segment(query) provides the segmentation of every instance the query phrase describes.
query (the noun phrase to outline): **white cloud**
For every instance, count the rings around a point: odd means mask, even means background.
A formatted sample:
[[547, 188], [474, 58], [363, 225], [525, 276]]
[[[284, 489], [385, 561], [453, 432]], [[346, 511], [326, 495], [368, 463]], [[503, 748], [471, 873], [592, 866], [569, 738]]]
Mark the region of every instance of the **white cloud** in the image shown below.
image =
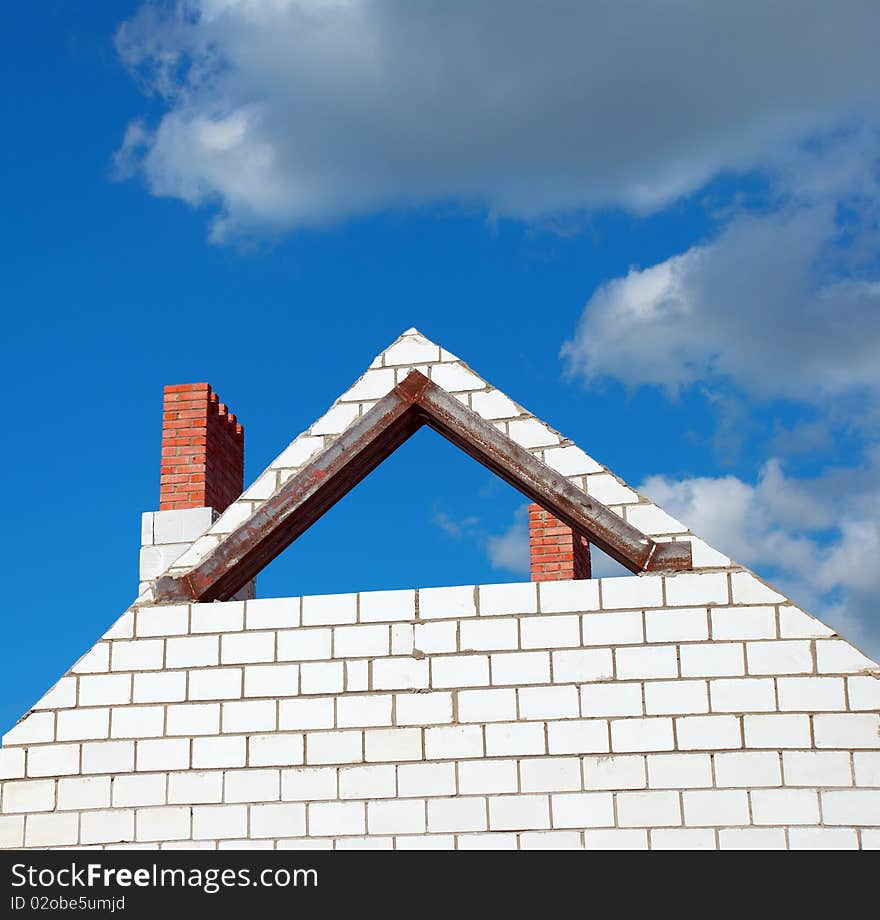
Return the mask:
[[788, 478], [778, 460], [767, 461], [753, 484], [732, 476], [675, 479], [663, 476], [650, 476], [638, 488], [710, 544], [766, 577], [795, 601], [839, 630], [876, 659], [880, 656], [880, 621], [875, 600], [880, 592], [880, 573], [876, 564], [880, 549], [880, 447], [873, 448], [864, 467], [832, 469], [812, 480]]
[[524, 505], [516, 510], [512, 525], [500, 535], [490, 535], [484, 543], [492, 567], [509, 571], [513, 573], [527, 576], [530, 571], [530, 554], [528, 524], [528, 505]]
[[[585, 208], [623, 206], [640, 212], [660, 208], [725, 170], [746, 170], [773, 162], [799, 140], [856, 113], [875, 112], [880, 59], [876, 53], [876, 7], [860, 0], [842, 0], [838, 4], [743, 0], [737, 4], [673, 3], [586, 3], [486, 0], [465, 4], [415, 4], [407, 0], [188, 0], [167, 11], [148, 4], [118, 31], [117, 46], [124, 62], [164, 109], [136, 158], [152, 192], [214, 209], [213, 238], [281, 230], [383, 209], [455, 199], [483, 207], [497, 215], [530, 218]], [[650, 288], [664, 282], [657, 276], [643, 280]], [[124, 156], [138, 152], [124, 142]]]

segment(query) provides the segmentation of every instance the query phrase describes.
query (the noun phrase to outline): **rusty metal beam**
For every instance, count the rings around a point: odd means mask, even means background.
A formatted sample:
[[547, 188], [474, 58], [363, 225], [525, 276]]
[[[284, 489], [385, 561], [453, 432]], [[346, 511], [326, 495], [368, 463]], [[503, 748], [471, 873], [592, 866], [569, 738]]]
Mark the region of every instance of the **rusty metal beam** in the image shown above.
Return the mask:
[[690, 543], [657, 543], [637, 530], [466, 407], [419, 372], [413, 371], [394, 389], [259, 507], [251, 517], [227, 536], [185, 575], [160, 577], [155, 584], [155, 600], [160, 603], [227, 600], [422, 426], [428, 425], [611, 556], [633, 572], [692, 568]]

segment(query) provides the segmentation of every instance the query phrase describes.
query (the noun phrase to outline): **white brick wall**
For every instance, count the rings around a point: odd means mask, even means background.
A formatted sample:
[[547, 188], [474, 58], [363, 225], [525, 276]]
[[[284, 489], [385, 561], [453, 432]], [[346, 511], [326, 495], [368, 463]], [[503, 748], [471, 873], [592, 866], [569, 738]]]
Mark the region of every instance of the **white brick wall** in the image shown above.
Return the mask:
[[727, 573], [628, 577], [585, 582], [482, 586], [141, 609], [117, 638], [101, 640], [6, 738], [0, 753], [0, 845], [40, 847], [88, 845], [453, 848], [851, 848], [877, 846], [880, 838], [880, 724], [877, 668], [755, 580], [738, 579], [731, 597]]

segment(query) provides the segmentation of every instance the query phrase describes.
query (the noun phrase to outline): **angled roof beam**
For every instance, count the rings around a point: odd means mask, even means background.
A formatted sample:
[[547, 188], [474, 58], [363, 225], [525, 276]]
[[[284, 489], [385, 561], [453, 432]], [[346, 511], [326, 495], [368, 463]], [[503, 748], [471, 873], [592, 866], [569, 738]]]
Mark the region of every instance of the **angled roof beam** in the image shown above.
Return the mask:
[[657, 543], [581, 490], [419, 372], [415, 370], [270, 497], [242, 524], [225, 538], [185, 575], [160, 577], [155, 584], [155, 601], [161, 603], [221, 600], [229, 598], [316, 521], [423, 425], [428, 425], [633, 572], [690, 569], [692, 565], [690, 542]]

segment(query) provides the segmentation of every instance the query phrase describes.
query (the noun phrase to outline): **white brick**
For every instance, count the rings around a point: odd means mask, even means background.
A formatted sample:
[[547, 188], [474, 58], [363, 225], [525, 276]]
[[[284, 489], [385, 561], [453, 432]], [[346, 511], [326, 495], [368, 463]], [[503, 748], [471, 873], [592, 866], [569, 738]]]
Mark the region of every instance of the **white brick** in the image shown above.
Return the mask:
[[263, 700], [232, 702], [222, 704], [222, 733], [236, 733], [270, 731], [277, 728], [276, 712], [277, 708], [275, 700]]
[[111, 671], [141, 671], [161, 669], [163, 665], [164, 649], [164, 642], [160, 639], [141, 639], [129, 641], [114, 641], [111, 645]]
[[395, 689], [395, 690], [428, 688], [429, 682], [429, 662], [427, 658], [419, 660], [414, 658], [400, 658], [398, 659], [379, 659], [371, 662], [372, 685], [375, 690]]
[[221, 661], [224, 665], [242, 663], [270, 662], [275, 660], [275, 634], [270, 632], [251, 632], [240, 634], [226, 634], [221, 637]]
[[689, 607], [707, 604], [729, 604], [727, 577], [726, 573], [683, 573], [665, 578], [666, 602], [669, 606], [684, 606]]
[[243, 805], [202, 805], [192, 807], [192, 828], [193, 840], [247, 837], [247, 807]]
[[858, 836], [854, 828], [796, 827], [789, 830], [789, 842], [791, 850], [854, 850], [859, 848]]
[[302, 763], [304, 756], [304, 742], [301, 735], [289, 733], [271, 733], [250, 736], [248, 743], [249, 753], [248, 762], [250, 766], [283, 766]]
[[769, 715], [745, 715], [744, 720], [744, 731], [746, 748], [802, 748], [811, 746], [809, 717], [805, 715], [767, 714]]
[[337, 701], [337, 724], [341, 727], [370, 727], [391, 725], [392, 717], [392, 695], [366, 695], [360, 696], [340, 697]]
[[780, 640], [765, 642], [750, 642], [746, 644], [749, 674], [783, 675], [787, 674], [810, 673], [814, 670], [809, 641]]
[[486, 748], [486, 756], [494, 756], [540, 754], [545, 753], [545, 746], [544, 727], [542, 723], [499, 723], [486, 726], [485, 730]]
[[380, 369], [368, 370], [341, 398], [346, 401], [354, 401], [376, 399], [383, 397], [395, 386], [394, 370], [389, 368]]
[[224, 780], [224, 801], [228, 803], [245, 803], [265, 801], [274, 801], [280, 799], [280, 771], [271, 769], [248, 769], [227, 771]]
[[819, 748], [880, 748], [880, 715], [873, 713], [863, 714], [821, 714], [813, 717], [815, 746]]
[[415, 590], [393, 590], [364, 593], [360, 594], [360, 622], [373, 622], [411, 620], [415, 618]]
[[[80, 777], [62, 778], [58, 780], [57, 793], [57, 810], [69, 810], [99, 808], [109, 807], [111, 803], [111, 780], [110, 776], [100, 777]], [[131, 777], [116, 777], [116, 784], [123, 780]], [[164, 774], [158, 774], [162, 778], [164, 791]]]
[[306, 822], [306, 808], [304, 804], [275, 803], [255, 805], [250, 808], [250, 837], [263, 838], [300, 836], [305, 834]]
[[423, 800], [405, 800], [390, 802], [369, 802], [368, 807], [368, 826], [371, 834], [391, 834], [424, 833], [426, 829], [426, 810]]
[[638, 792], [621, 792], [617, 794], [617, 806], [618, 824], [622, 827], [658, 827], [677, 826], [682, 823], [678, 793], [670, 791], [640, 791]]
[[34, 780], [32, 781], [19, 781], [4, 783], [3, 790], [2, 809], [4, 813], [32, 812], [50, 810], [55, 807], [55, 780]]
[[349, 658], [372, 657], [388, 655], [390, 651], [389, 642], [389, 627], [384, 625], [366, 625], [360, 626], [338, 627], [334, 629], [334, 657], [345, 657]]
[[283, 770], [281, 776], [281, 795], [283, 800], [306, 801], [333, 799], [337, 797], [337, 772], [336, 768], [320, 767]]
[[782, 678], [777, 679], [777, 684], [780, 710], [789, 711], [802, 711], [843, 710], [845, 707], [843, 678], [802, 677]]
[[242, 631], [244, 623], [244, 602], [240, 601], [229, 601], [231, 602], [194, 604], [191, 609], [191, 625], [190, 629], [192, 633], [215, 633], [231, 631]]
[[55, 732], [55, 712], [43, 712], [41, 713], [30, 713], [23, 718], [8, 732], [2, 738], [3, 745], [15, 745], [45, 742], [54, 740]]
[[623, 611], [612, 613], [588, 613], [582, 617], [583, 639], [583, 644], [587, 646], [596, 645], [606, 646], [613, 645], [642, 644], [644, 640], [643, 623], [643, 616], [641, 611]]
[[224, 700], [241, 698], [242, 689], [242, 668], [211, 668], [202, 670], [193, 670], [189, 676], [189, 699], [194, 701], [211, 700]]
[[189, 605], [173, 605], [171, 606], [143, 607], [137, 610], [135, 632], [138, 637], [171, 636], [186, 635], [189, 629]]
[[611, 649], [601, 648], [557, 651], [552, 652], [553, 678], [555, 683], [582, 682], [588, 682], [610, 680], [613, 676], [614, 670], [613, 655]]
[[714, 832], [710, 829], [668, 828], [659, 828], [651, 831], [651, 849], [656, 850], [716, 850]]
[[461, 832], [485, 830], [487, 826], [485, 799], [478, 797], [468, 797], [464, 798], [434, 799], [428, 800], [428, 831], [433, 832]]
[[25, 824], [25, 847], [52, 847], [73, 845], [77, 843], [78, 831], [78, 815], [74, 813], [56, 813], [52, 814], [32, 814], [27, 816]]
[[473, 411], [485, 419], [489, 420], [515, 417], [520, 414], [520, 410], [508, 397], [496, 390], [492, 390], [485, 392], [476, 392], [471, 395]]
[[134, 637], [135, 613], [134, 609], [129, 609], [117, 619], [109, 629], [105, 633], [102, 638], [106, 640], [129, 638]]
[[867, 670], [877, 670], [877, 665], [866, 656], [847, 642], [839, 639], [819, 640], [815, 642], [817, 670], [820, 674], [829, 674], [854, 673]]
[[[413, 628], [413, 636], [414, 648], [424, 653], [437, 653], [454, 652], [458, 650], [458, 631], [459, 623], [455, 621], [436, 621], [427, 623], [415, 624]], [[463, 626], [467, 623], [476, 621], [464, 621]]]
[[69, 676], [58, 680], [53, 686], [32, 708], [36, 710], [59, 709], [76, 706], [77, 688], [77, 677]]
[[365, 760], [369, 762], [390, 762], [422, 759], [422, 741], [421, 730], [417, 728], [391, 728], [370, 730], [365, 732]]
[[508, 436], [522, 446], [528, 448], [559, 444], [559, 438], [542, 422], [533, 418], [510, 421], [508, 428]]
[[218, 664], [219, 658], [219, 639], [215, 636], [199, 636], [195, 637], [173, 638], [166, 641], [166, 664], [168, 668], [205, 667]]
[[776, 705], [773, 679], [769, 678], [736, 678], [713, 680], [709, 683], [712, 711], [717, 712], [758, 712], [775, 711]]
[[18, 748], [9, 748], [7, 749], [0, 749], [0, 779], [11, 779], [23, 777], [25, 770], [25, 753], [24, 749]]
[[854, 710], [880, 710], [880, 679], [873, 676], [853, 676], [847, 678], [847, 683], [849, 702], [849, 709]]
[[415, 647], [414, 640], [414, 625], [407, 623], [395, 623], [390, 625], [391, 643], [391, 655], [411, 655]]
[[339, 798], [344, 799], [362, 799], [394, 797], [396, 793], [395, 766], [391, 764], [344, 768], [339, 770]]
[[440, 351], [438, 347], [413, 329], [409, 334], [405, 334], [384, 352], [384, 365], [396, 365], [426, 363], [436, 362], [440, 360]]
[[307, 597], [302, 598], [302, 626], [347, 624], [357, 622], [357, 594], [338, 594], [334, 595]]
[[362, 731], [337, 731], [335, 732], [317, 732], [308, 734], [306, 741], [306, 762], [310, 764], [357, 763], [363, 760], [363, 742]]
[[683, 608], [678, 610], [668, 610], [646, 611], [645, 616], [646, 636], [647, 642], [666, 642], [707, 640], [709, 636], [708, 616], [706, 608]]
[[541, 757], [522, 760], [520, 766], [521, 792], [557, 792], [576, 791], [582, 788], [580, 759], [576, 757]]
[[62, 741], [97, 739], [106, 739], [109, 735], [110, 711], [107, 707], [97, 708], [76, 709], [58, 713], [57, 724], [57, 740]]
[[861, 846], [863, 850], [880, 850], [880, 829], [862, 829], [860, 833], [861, 841]]
[[[460, 651], [473, 651], [517, 649], [519, 644], [518, 637], [518, 620], [511, 618], [502, 619], [466, 620], [460, 624]], [[548, 647], [546, 646], [530, 646], [527, 641], [527, 636], [533, 635], [535, 629], [529, 630], [529, 624], [535, 623], [537, 618], [522, 619], [523, 633], [523, 647]], [[579, 629], [576, 623], [575, 630], [579, 638]], [[579, 639], [573, 644], [579, 644]]]
[[431, 660], [431, 682], [433, 688], [468, 687], [486, 686], [490, 684], [489, 675], [489, 658], [485, 655], [455, 655], [451, 656], [436, 657]]
[[591, 473], [598, 473], [604, 471], [602, 467], [582, 450], [575, 446], [568, 446], [548, 449], [544, 453], [544, 462], [552, 468], [566, 476], [581, 475]]
[[621, 680], [653, 678], [676, 677], [678, 672], [678, 662], [675, 646], [644, 646], [640, 647], [620, 648], [614, 649], [617, 678]]
[[271, 696], [275, 697], [292, 696], [298, 694], [299, 665], [252, 665], [244, 668], [244, 695], [248, 697], [262, 697]]
[[745, 604], [780, 603], [786, 600], [783, 596], [758, 580], [755, 576], [748, 572], [738, 572], [731, 575], [732, 600], [734, 604]]
[[551, 796], [552, 824], [554, 828], [583, 828], [612, 827], [614, 823], [613, 797], [610, 793], [594, 792], [590, 793], [560, 794]]
[[493, 830], [517, 830], [544, 829], [550, 827], [550, 818], [549, 797], [545, 795], [531, 795], [521, 794], [508, 796], [492, 796], [488, 798], [489, 810], [489, 827]]
[[638, 503], [639, 497], [636, 492], [622, 484], [614, 475], [607, 473], [600, 473], [595, 475], [587, 475], [586, 480], [586, 489], [588, 493], [606, 505], [629, 503]]
[[474, 586], [458, 586], [454, 587], [430, 588], [419, 589], [419, 619], [453, 618], [474, 616], [476, 612], [474, 597], [475, 591]]
[[794, 606], [785, 605], [779, 607], [779, 622], [781, 638], [795, 639], [800, 638], [817, 638], [834, 636], [834, 631], [820, 621]]
[[72, 673], [77, 674], [90, 674], [107, 672], [109, 670], [110, 642], [99, 642], [81, 657], [71, 669]]
[[642, 715], [642, 687], [639, 682], [627, 683], [590, 684], [581, 687], [581, 711], [584, 716], [617, 716]]
[[584, 839], [585, 849], [592, 850], [648, 850], [648, 831], [643, 829], [608, 829], [606, 830], [589, 830], [584, 832]]
[[176, 806], [139, 809], [136, 812], [136, 840], [141, 841], [165, 841], [186, 839], [190, 837], [190, 808]]
[[683, 792], [684, 814], [684, 823], [688, 826], [708, 826], [745, 825], [750, 823], [747, 792], [743, 790], [693, 790]]
[[323, 437], [311, 437], [300, 435], [273, 461], [270, 468], [296, 468], [301, 466], [323, 447]]
[[342, 662], [308, 662], [300, 665], [300, 679], [301, 693], [306, 694], [337, 693], [344, 689], [345, 677], [344, 666]]
[[716, 786], [721, 787], [756, 787], [781, 785], [782, 779], [778, 753], [770, 751], [745, 751], [743, 752], [719, 753], [715, 755], [715, 764]]
[[137, 771], [187, 769], [190, 764], [190, 744], [189, 739], [181, 738], [169, 739], [143, 740], [137, 742]]
[[452, 694], [448, 692], [433, 692], [429, 693], [404, 693], [395, 695], [395, 708], [397, 725], [428, 725], [442, 723], [448, 723], [452, 721]]
[[669, 754], [652, 754], [647, 756], [648, 783], [653, 788], [664, 788], [668, 789], [709, 787], [713, 785], [711, 760], [709, 754], [689, 753], [673, 753]]
[[591, 719], [587, 720], [568, 720], [549, 722], [547, 726], [548, 747], [551, 754], [583, 753], [603, 753], [609, 751], [609, 733], [607, 721], [600, 719]]
[[128, 703], [132, 700], [132, 676], [128, 674], [114, 674], [110, 675], [96, 675], [79, 677], [79, 705], [84, 707], [89, 706]]
[[186, 699], [186, 672], [181, 671], [177, 672], [166, 672], [139, 674], [134, 674], [133, 699], [134, 703], [169, 702], [182, 701]]
[[725, 850], [783, 850], [787, 849], [785, 831], [781, 828], [734, 828], [732, 829], [722, 829], [719, 833], [720, 849]]
[[645, 757], [636, 755], [588, 756], [583, 758], [584, 788], [600, 790], [637, 789], [646, 787]]
[[167, 707], [166, 724], [166, 735], [205, 735], [218, 734], [220, 729], [220, 704], [214, 703], [173, 704]]
[[[518, 791], [518, 769], [516, 760], [492, 759], [463, 762], [458, 765], [459, 793], [463, 795], [494, 793], [512, 793]], [[580, 770], [578, 765], [577, 775], [580, 779]], [[580, 788], [579, 781], [576, 788]]]
[[460, 757], [483, 757], [483, 735], [480, 726], [457, 726], [430, 728], [425, 730], [425, 754], [428, 759], [444, 759]]
[[328, 802], [324, 803], [312, 803], [308, 805], [309, 836], [327, 836], [361, 834], [365, 833], [365, 804], [360, 802]]
[[687, 716], [676, 719], [676, 736], [679, 750], [718, 750], [742, 747], [742, 743], [739, 718], [732, 715], [708, 715], [706, 716]]
[[86, 743], [82, 745], [82, 773], [113, 773], [132, 772], [134, 768], [134, 741], [107, 741], [101, 742]]
[[294, 661], [325, 660], [331, 658], [332, 629], [298, 629], [277, 632], [278, 661]]
[[164, 733], [165, 712], [163, 706], [125, 706], [127, 707], [113, 707], [111, 721], [111, 738], [128, 738], [161, 737]]
[[782, 755], [785, 775], [785, 785], [790, 786], [806, 786], [810, 787], [823, 786], [851, 786], [853, 781], [852, 769], [850, 763], [850, 756], [848, 752], [823, 751], [787, 751]]
[[599, 597], [598, 582], [594, 580], [574, 580], [572, 581], [548, 581], [539, 583], [540, 608], [543, 613], [571, 612], [579, 612], [599, 610]]
[[245, 766], [246, 761], [246, 737], [213, 737], [211, 738], [195, 738], [192, 742], [192, 768], [233, 767]]
[[[576, 614], [566, 616], [537, 616], [525, 618], [520, 621], [522, 649], [537, 649], [575, 647], [580, 646], [580, 618]], [[515, 644], [506, 647], [515, 648]]]
[[462, 691], [458, 692], [458, 719], [462, 722], [486, 722], [516, 720], [517, 716], [516, 699], [516, 689], [501, 689]]
[[875, 786], [880, 787], [880, 752], [855, 752], [853, 755], [853, 761], [856, 783], [859, 786]]
[[680, 650], [681, 672], [683, 677], [711, 677], [736, 676], [745, 674], [743, 648], [740, 643], [718, 643], [714, 642], [697, 645], [683, 645]]
[[853, 790], [821, 792], [823, 822], [828, 825], [864, 825], [875, 826], [880, 825], [880, 790], [854, 789]]
[[[149, 806], [162, 805], [166, 804], [166, 775], [162, 773], [141, 775], [120, 775], [115, 777], [113, 783], [113, 807]], [[102, 804], [109, 805], [109, 778], [96, 778], [97, 782], [107, 784], [108, 801]]]
[[279, 702], [279, 730], [300, 730], [332, 727], [334, 723], [334, 702], [332, 698], [313, 698], [315, 699], [283, 700]]
[[581, 842], [581, 833], [574, 831], [555, 830], [557, 831], [548, 831], [524, 832], [520, 834], [520, 850], [578, 850], [583, 849]]
[[[456, 790], [455, 764], [450, 762], [443, 763], [426, 763], [402, 764], [397, 766], [398, 788], [398, 795], [402, 797], [454, 795]], [[482, 741], [480, 741], [480, 751], [482, 751]]]
[[717, 640], [774, 639], [776, 632], [775, 612], [773, 607], [765, 606], [758, 607], [716, 608], [711, 611], [712, 639]]
[[533, 582], [516, 583], [479, 586], [479, 610], [480, 616], [493, 616], [537, 612], [537, 583]]
[[431, 368], [431, 378], [434, 383], [448, 391], [479, 390], [485, 388], [485, 382], [470, 370], [458, 363], [452, 363], [435, 366]]
[[[640, 609], [648, 607], [658, 607], [663, 605], [663, 582], [661, 577], [655, 576], [629, 576], [606, 578], [601, 579], [602, 609]], [[628, 508], [628, 513], [633, 510]]]
[[333, 843], [336, 850], [394, 850], [394, 838], [390, 836], [371, 835], [360, 837], [345, 837], [336, 839]]
[[312, 426], [310, 430], [312, 435], [339, 434], [349, 426], [358, 415], [358, 407], [356, 403], [351, 404], [335, 405], [316, 422]]
[[300, 626], [300, 598], [266, 598], [247, 601], [245, 618], [247, 630], [278, 629], [289, 629]]
[[813, 790], [783, 789], [751, 790], [752, 816], [753, 823], [757, 825], [782, 825], [819, 824], [819, 805], [817, 792]]
[[518, 689], [520, 719], [528, 720], [545, 719], [577, 718], [580, 714], [578, 689], [574, 686], [557, 686], [555, 687], [540, 687], [522, 688]]
[[90, 811], [84, 812], [80, 819], [80, 845], [87, 845], [91, 843], [130, 843], [134, 838], [134, 812], [129, 809], [115, 808], [107, 811]]
[[7, 849], [17, 849], [22, 847], [24, 843], [24, 816], [0, 816], [0, 848]]
[[632, 718], [632, 719], [611, 720], [611, 744], [613, 752], [633, 752], [669, 750], [673, 748], [673, 733], [672, 720], [667, 718]]
[[709, 709], [707, 683], [701, 680], [676, 680], [672, 681], [653, 681], [646, 683], [644, 688], [646, 712], [651, 715], [706, 713]]
[[550, 652], [512, 652], [491, 655], [492, 683], [496, 685], [515, 685], [548, 683], [550, 679]]

